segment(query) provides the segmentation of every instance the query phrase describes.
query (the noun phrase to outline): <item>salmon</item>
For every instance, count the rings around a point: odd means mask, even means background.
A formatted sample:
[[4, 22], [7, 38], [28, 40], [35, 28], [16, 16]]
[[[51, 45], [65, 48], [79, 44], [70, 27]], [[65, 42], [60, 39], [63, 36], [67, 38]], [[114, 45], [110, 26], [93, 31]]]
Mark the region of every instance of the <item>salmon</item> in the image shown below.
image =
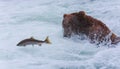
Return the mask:
[[21, 41], [17, 44], [17, 46], [21, 46], [32, 45], [32, 46], [37, 45], [41, 46], [43, 43], [51, 44], [51, 43], [48, 36], [47, 36], [45, 40], [44, 41], [40, 40], [38, 40], [32, 37], [27, 39], [25, 39]]

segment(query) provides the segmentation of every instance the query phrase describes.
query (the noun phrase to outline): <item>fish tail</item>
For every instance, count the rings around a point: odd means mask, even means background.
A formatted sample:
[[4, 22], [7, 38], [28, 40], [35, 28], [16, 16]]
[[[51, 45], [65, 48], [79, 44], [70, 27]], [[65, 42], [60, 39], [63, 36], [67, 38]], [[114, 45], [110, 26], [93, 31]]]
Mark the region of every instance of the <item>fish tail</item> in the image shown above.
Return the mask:
[[47, 36], [45, 40], [46, 43], [51, 44], [51, 43], [48, 36]]

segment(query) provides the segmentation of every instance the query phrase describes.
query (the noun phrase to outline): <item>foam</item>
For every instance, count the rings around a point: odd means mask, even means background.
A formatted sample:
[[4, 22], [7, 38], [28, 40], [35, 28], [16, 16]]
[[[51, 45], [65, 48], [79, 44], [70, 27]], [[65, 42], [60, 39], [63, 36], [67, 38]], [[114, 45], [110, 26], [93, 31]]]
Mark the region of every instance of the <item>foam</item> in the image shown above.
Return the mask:
[[[101, 1], [93, 0], [89, 1], [85, 0], [84, 1], [72, 0], [69, 1], [61, 0], [54, 1], [54, 0], [45, 1], [41, 0], [28, 0], [30, 1], [24, 0], [10, 0], [12, 1], [6, 0], [0, 0], [0, 9], [1, 7], [0, 13], [1, 17], [0, 18], [0, 33], [1, 31], [0, 38], [0, 68], [3, 69], [34, 69], [32, 68], [39, 69], [120, 69], [120, 57], [119, 52], [120, 54], [119, 48], [120, 44], [116, 45], [116, 47], [114, 48], [109, 48], [105, 46], [97, 48], [94, 44], [90, 44], [89, 41], [85, 40], [81, 41], [82, 40], [77, 40], [73, 38], [71, 39], [63, 38], [62, 23], [63, 14], [67, 13], [76, 12], [81, 11], [79, 10], [84, 10], [88, 13], [87, 14], [97, 18], [101, 20], [114, 32], [119, 35], [120, 35], [119, 29], [120, 21], [120, 17], [119, 12], [120, 14], [119, 8], [120, 10], [119, 4], [120, 4], [119, 0], [99, 0]], [[51, 45], [45, 44], [44, 44], [40, 47], [36, 45], [35, 47], [30, 46], [24, 47], [17, 47], [16, 44], [20, 41], [27, 38], [31, 37], [32, 36], [37, 39], [44, 40], [48, 35], [52, 43]]]

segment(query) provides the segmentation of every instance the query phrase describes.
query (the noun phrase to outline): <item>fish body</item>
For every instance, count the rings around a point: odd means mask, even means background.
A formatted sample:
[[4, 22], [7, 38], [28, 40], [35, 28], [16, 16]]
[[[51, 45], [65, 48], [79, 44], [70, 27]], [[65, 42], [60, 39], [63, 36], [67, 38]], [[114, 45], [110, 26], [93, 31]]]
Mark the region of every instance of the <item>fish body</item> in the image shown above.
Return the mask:
[[32, 37], [31, 38], [25, 39], [21, 41], [17, 44], [17, 46], [21, 46], [32, 45], [32, 46], [37, 45], [41, 46], [42, 42], [43, 43], [51, 44], [51, 41], [50, 43], [48, 36], [44, 41], [35, 39]]

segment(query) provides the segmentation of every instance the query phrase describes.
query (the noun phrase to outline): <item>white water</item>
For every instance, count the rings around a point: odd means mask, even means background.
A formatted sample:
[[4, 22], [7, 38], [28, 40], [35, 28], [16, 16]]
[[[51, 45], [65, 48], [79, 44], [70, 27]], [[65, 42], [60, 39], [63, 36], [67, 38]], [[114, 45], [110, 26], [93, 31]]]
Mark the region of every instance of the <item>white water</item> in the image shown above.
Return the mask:
[[[120, 0], [86, 0], [82, 1], [78, 0], [30, 0], [0, 0], [0, 69], [120, 69], [120, 44], [116, 45], [116, 48], [112, 48], [104, 47], [96, 48], [95, 44], [90, 44], [89, 41], [85, 40], [84, 41], [72, 39], [67, 39], [63, 38], [62, 33], [62, 26], [61, 26], [63, 14], [68, 13], [77, 12], [83, 10], [87, 12], [87, 14], [92, 16], [103, 21], [114, 33], [120, 36], [120, 7]], [[34, 38], [43, 40], [48, 36], [49, 36], [52, 43], [51, 45], [45, 44], [43, 44], [40, 48], [39, 46], [31, 47], [33, 46], [21, 47], [17, 47], [16, 44], [23, 39], [31, 37], [32, 36], [34, 36]]]

